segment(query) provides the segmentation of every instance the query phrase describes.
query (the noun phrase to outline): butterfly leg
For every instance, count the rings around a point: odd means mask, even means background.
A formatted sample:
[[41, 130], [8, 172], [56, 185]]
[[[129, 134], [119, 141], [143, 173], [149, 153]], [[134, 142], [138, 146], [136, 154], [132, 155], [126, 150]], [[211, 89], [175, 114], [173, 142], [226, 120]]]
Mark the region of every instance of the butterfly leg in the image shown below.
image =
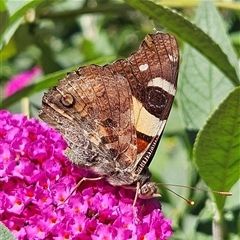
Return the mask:
[[68, 200], [76, 190], [83, 182], [88, 181], [97, 181], [102, 179], [105, 177], [103, 177], [99, 176], [101, 177], [89, 178], [83, 177], [76, 185], [73, 189], [69, 195], [62, 203], [58, 205], [58, 207], [60, 206]]
[[135, 195], [133, 205], [134, 208], [136, 203], [138, 197], [138, 193], [140, 188], [140, 182], [137, 182]]

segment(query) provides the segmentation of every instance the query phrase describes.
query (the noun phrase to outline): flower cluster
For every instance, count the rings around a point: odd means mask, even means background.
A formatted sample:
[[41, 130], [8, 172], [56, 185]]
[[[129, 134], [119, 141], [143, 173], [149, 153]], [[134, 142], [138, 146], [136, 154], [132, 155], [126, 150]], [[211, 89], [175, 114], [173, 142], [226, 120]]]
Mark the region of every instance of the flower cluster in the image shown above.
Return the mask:
[[36, 66], [31, 69], [27, 71], [21, 72], [21, 73], [16, 75], [8, 81], [6, 85], [4, 87], [4, 96], [7, 97], [13, 94], [21, 89], [26, 86], [33, 81], [34, 77], [35, 78], [42, 73], [42, 69], [39, 67]]
[[45, 123], [41, 123], [36, 119], [29, 119], [21, 114], [12, 114], [3, 109], [0, 113], [0, 184], [1, 188], [0, 195], [0, 221], [19, 239], [92, 239], [96, 240], [105, 239], [167, 239], [172, 233], [170, 220], [165, 219], [156, 200], [139, 200], [133, 208], [134, 191], [112, 186], [103, 180], [97, 181], [85, 181], [72, 193], [77, 183], [84, 177], [89, 177], [89, 173], [75, 166], [68, 161], [63, 153], [67, 146], [61, 135], [49, 127]]

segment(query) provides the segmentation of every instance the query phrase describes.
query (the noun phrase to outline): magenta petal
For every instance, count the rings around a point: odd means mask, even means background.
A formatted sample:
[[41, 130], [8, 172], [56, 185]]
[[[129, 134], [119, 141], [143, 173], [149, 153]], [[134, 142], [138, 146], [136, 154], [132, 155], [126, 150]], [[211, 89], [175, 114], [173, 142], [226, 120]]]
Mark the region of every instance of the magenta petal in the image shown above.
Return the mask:
[[9, 217], [7, 220], [3, 221], [3, 225], [4, 224], [10, 229], [14, 236], [18, 239], [24, 239], [25, 236], [26, 238], [26, 229], [24, 227], [25, 223], [25, 219], [19, 217], [11, 216], [13, 217]]
[[7, 97], [18, 91], [29, 84], [35, 78], [39, 75], [40, 75], [42, 71], [41, 68], [37, 67], [33, 67], [33, 68], [27, 71], [26, 71], [14, 76], [14, 77], [10, 79], [4, 87], [4, 96]]

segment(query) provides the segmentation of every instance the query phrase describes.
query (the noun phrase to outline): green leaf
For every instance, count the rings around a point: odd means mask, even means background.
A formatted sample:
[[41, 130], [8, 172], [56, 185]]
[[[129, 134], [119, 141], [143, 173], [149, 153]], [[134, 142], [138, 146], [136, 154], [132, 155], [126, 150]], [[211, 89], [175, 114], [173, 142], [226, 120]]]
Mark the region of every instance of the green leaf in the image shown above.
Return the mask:
[[[236, 68], [232, 67], [232, 62], [228, 58], [228, 49], [225, 54], [217, 43], [213, 40], [199, 28], [188, 20], [174, 11], [156, 4], [150, 1], [142, 0], [125, 0], [128, 4], [144, 13], [155, 20], [162, 24], [166, 27], [171, 31], [181, 37], [185, 41], [197, 49], [201, 53], [218, 67], [235, 85], [239, 85], [239, 79], [237, 75]], [[213, 3], [205, 1], [201, 4], [209, 4], [208, 6]], [[214, 22], [214, 27], [217, 28], [216, 22]], [[213, 38], [214, 40], [217, 38]]]
[[0, 61], [2, 62], [7, 59], [13, 56], [17, 53], [17, 48], [15, 40], [12, 38], [8, 43], [2, 50], [3, 51], [0, 51], [1, 60]]
[[16, 239], [9, 230], [10, 229], [6, 228], [0, 221], [0, 239], [7, 240], [16, 240]]
[[0, 3], [0, 24], [1, 22], [0, 29], [0, 35], [2, 34], [7, 27], [9, 19], [9, 16], [6, 5], [4, 0], [1, 0]]
[[[240, 100], [240, 87], [238, 87], [232, 91], [213, 113], [203, 128], [198, 134], [194, 147], [193, 155], [200, 175], [205, 182], [212, 190], [229, 191], [239, 178], [239, 169], [240, 159], [239, 155], [240, 143], [240, 110], [239, 106]], [[218, 209], [222, 209], [224, 205], [226, 198], [223, 196], [213, 194], [214, 195]]]
[[[20, 100], [21, 98], [30, 96], [37, 92], [41, 90], [47, 89], [57, 84], [58, 80], [64, 77], [68, 71], [69, 72], [76, 70], [79, 66], [78, 64], [77, 66], [73, 66], [69, 68], [59, 71], [46, 75], [36, 83], [35, 83], [24, 88], [20, 90], [14, 94], [3, 100], [0, 104], [0, 109], [4, 109], [11, 105], [12, 104]], [[100, 58], [93, 61], [90, 62], [96, 64], [104, 63], [108, 61], [112, 61], [114, 57], [103, 57], [105, 58]], [[83, 65], [89, 65], [90, 63], [88, 62]]]
[[0, 13], [7, 11], [7, 9], [6, 5], [5, 0], [1, 0], [0, 5]]
[[[180, 68], [180, 78], [178, 92], [179, 100], [182, 113], [186, 128], [198, 130], [202, 127], [205, 121], [213, 110], [227, 95], [233, 88], [233, 85], [229, 82], [224, 74], [220, 70], [194, 49], [187, 44], [182, 55], [183, 62]], [[228, 52], [229, 58], [236, 68], [238, 68], [237, 58], [231, 45], [229, 38], [226, 33], [220, 16], [213, 4], [209, 1], [204, 1], [198, 8], [195, 21], [197, 25], [206, 31], [211, 37], [217, 41], [224, 51]], [[206, 49], [211, 50], [211, 46], [206, 46]]]
[[1, 34], [0, 39], [0, 50], [2, 50], [3, 49], [5, 45], [7, 45], [13, 35], [19, 26], [24, 15], [28, 9], [33, 8], [40, 4], [44, 0], [37, 0], [27, 1], [23, 0], [24, 1], [10, 1], [7, 3], [11, 6], [10, 4], [13, 4], [13, 6], [17, 6], [17, 7], [11, 15], [9, 19], [9, 23], [5, 31]]

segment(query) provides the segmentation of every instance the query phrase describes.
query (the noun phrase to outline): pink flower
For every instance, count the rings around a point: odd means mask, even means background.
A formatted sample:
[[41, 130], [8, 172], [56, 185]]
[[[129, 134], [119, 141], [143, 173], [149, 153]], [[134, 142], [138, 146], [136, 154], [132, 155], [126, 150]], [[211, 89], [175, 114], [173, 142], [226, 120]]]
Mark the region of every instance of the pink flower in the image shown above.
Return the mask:
[[147, 200], [139, 199], [133, 208], [134, 191], [119, 187], [113, 187], [103, 180], [97, 181], [86, 181], [81, 184], [76, 191], [72, 192], [78, 182], [84, 177], [90, 177], [94, 175], [71, 164], [66, 158], [63, 153], [67, 146], [61, 135], [46, 125], [35, 119], [28, 119], [20, 114], [11, 114], [4, 109], [0, 113], [0, 184], [1, 188], [0, 197], [0, 220], [19, 240], [32, 239], [96, 239], [120, 239], [146, 239], [167, 239], [172, 235], [171, 220], [164, 218], [160, 205], [155, 199]]
[[39, 67], [36, 66], [31, 69], [27, 71], [25, 71], [21, 73], [16, 75], [9, 80], [4, 87], [4, 96], [7, 97], [13, 94], [21, 89], [25, 87], [31, 82], [39, 75], [40, 75], [42, 71], [40, 67]]

